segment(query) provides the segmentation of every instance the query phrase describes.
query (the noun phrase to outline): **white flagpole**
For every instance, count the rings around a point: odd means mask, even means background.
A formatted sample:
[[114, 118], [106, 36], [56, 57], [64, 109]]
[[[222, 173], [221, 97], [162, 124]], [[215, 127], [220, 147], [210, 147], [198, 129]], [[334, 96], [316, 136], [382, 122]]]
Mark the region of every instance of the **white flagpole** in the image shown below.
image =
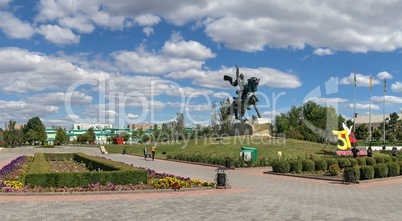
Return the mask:
[[355, 99], [356, 83], [357, 85], [356, 80], [356, 69], [354, 69], [354, 87], [353, 102], [353, 132], [355, 132], [355, 122], [356, 118], [355, 105]]
[[370, 91], [369, 100], [369, 142], [371, 146], [371, 139], [372, 135], [371, 126], [371, 98], [372, 82], [372, 77], [370, 73], [369, 86]]
[[385, 104], [386, 88], [386, 80], [384, 77], [384, 90], [383, 105], [383, 146], [385, 146]]

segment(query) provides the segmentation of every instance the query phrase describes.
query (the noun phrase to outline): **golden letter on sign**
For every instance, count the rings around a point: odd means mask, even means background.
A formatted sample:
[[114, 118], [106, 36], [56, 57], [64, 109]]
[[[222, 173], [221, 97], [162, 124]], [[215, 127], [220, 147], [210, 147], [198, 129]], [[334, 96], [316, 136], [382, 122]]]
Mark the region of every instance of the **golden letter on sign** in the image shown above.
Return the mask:
[[[334, 135], [338, 135], [338, 149], [343, 150], [345, 150], [352, 147], [351, 146], [349, 135], [347, 130], [337, 131], [338, 130], [334, 130], [332, 131]], [[342, 146], [341, 144], [342, 142]]]

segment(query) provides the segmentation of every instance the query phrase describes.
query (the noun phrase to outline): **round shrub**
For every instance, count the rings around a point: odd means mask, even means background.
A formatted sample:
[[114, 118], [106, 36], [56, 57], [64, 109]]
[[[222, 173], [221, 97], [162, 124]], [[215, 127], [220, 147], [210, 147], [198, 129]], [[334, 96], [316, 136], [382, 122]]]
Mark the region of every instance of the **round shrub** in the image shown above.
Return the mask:
[[334, 158], [326, 158], [327, 164], [329, 168], [330, 165], [337, 164], [338, 164], [338, 160]]
[[357, 160], [352, 158], [353, 159], [349, 159], [350, 162], [352, 167], [357, 166], [358, 165], [358, 161]]
[[392, 156], [391, 158], [393, 162], [397, 162], [398, 161], [398, 157]]
[[290, 169], [290, 165], [287, 161], [283, 160], [277, 160], [279, 161], [275, 161], [272, 166], [273, 167], [273, 171], [275, 172], [282, 173], [289, 173]]
[[375, 159], [376, 158], [368, 157], [366, 159], [366, 165], [373, 166], [377, 163]]
[[303, 171], [309, 172], [313, 172], [315, 169], [315, 165], [314, 161], [310, 160], [311, 159], [307, 159], [302, 161]]
[[328, 167], [328, 172], [331, 174], [329, 175], [336, 176], [341, 172], [341, 170], [338, 164], [333, 164]]
[[359, 166], [365, 166], [366, 164], [366, 158], [364, 157], [360, 157], [356, 158], [357, 161]]
[[400, 175], [400, 165], [398, 163], [394, 162], [390, 162], [386, 163], [386, 164], [388, 168], [388, 177], [391, 177]]
[[[398, 161], [396, 162], [400, 167], [401, 169], [402, 167], [402, 161]], [[402, 175], [402, 170], [400, 170], [400, 174], [398, 175]]]
[[303, 167], [301, 161], [297, 160], [291, 160], [293, 161], [289, 161], [290, 167], [290, 172], [299, 173], [301, 173], [303, 169]]
[[315, 170], [320, 171], [326, 171], [328, 169], [328, 165], [326, 160], [322, 159], [317, 159], [319, 160], [314, 160], [315, 166]]
[[344, 169], [343, 168], [351, 166], [351, 161], [350, 163], [349, 159], [345, 158], [340, 158], [338, 161], [338, 163], [340, 167], [340, 168]]
[[393, 161], [391, 156], [387, 156], [385, 157], [384, 158], [384, 163], [386, 163], [393, 162]]
[[376, 163], [385, 163], [385, 161], [384, 157], [380, 156], [377, 156], [373, 158], [376, 160]]
[[360, 169], [360, 179], [362, 180], [366, 180], [373, 179], [374, 177], [374, 170], [373, 166], [365, 165], [367, 166], [361, 166]]
[[378, 163], [373, 166], [374, 170], [374, 177], [377, 178], [384, 178], [388, 176], [388, 168], [386, 164], [382, 163]]

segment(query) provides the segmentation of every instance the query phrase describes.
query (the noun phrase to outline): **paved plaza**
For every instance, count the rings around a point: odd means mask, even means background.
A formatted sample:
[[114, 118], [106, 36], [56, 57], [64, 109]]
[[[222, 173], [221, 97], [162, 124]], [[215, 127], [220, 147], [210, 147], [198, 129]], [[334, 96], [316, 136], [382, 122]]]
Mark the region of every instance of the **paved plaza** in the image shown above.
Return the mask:
[[[232, 189], [212, 189], [189, 191], [150, 191], [123, 193], [109, 193], [52, 195], [20, 195], [0, 194], [0, 220], [34, 221], [39, 220], [155, 220], [161, 221], [166, 220], [302, 220], [402, 220], [402, 178], [357, 184], [342, 184], [336, 181], [327, 181], [272, 175], [263, 173], [268, 168], [245, 168], [225, 171]], [[164, 160], [146, 161], [141, 157], [117, 154], [102, 155], [98, 148], [78, 147], [66, 147], [51, 149], [41, 149], [29, 147], [22, 147], [13, 149], [1, 149], [0, 154], [0, 165], [4, 165], [10, 159], [23, 155], [32, 155], [36, 152], [83, 152], [88, 154], [101, 156], [122, 162], [150, 168], [160, 172], [165, 172], [177, 175], [205, 180], [214, 181], [216, 168], [212, 167], [166, 161]]]

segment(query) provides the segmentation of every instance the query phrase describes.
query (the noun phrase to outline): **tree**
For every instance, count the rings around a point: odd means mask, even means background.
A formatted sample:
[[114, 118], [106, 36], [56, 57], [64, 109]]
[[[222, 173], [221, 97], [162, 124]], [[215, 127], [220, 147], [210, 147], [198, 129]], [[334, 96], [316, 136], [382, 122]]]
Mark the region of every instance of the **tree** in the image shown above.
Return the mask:
[[39, 117], [35, 117], [30, 119], [29, 119], [27, 123], [24, 127], [23, 132], [24, 130], [25, 140], [28, 141], [30, 143], [34, 144], [35, 142], [39, 142], [40, 144], [44, 144], [46, 140], [47, 137], [44, 124], [42, 122]]
[[[232, 118], [231, 118], [229, 109], [231, 104], [229, 98], [227, 98], [227, 99], [220, 102], [219, 116], [220, 130], [220, 135], [227, 133], [228, 133], [230, 127], [232, 123]], [[198, 131], [200, 131], [199, 129]]]
[[373, 130], [372, 134], [372, 138], [377, 141], [381, 140], [379, 139], [382, 138], [383, 134], [382, 130], [381, 130], [377, 128]]
[[177, 113], [176, 116], [176, 127], [175, 129], [177, 136], [178, 139], [181, 140], [185, 139], [186, 135], [185, 132], [185, 128], [184, 117], [183, 113]]
[[91, 142], [91, 138], [92, 139], [90, 134], [88, 133], [83, 133], [85, 134], [81, 134], [77, 136], [77, 142], [83, 144], [87, 144]]
[[4, 140], [7, 148], [8, 147], [12, 147], [12, 148], [16, 146], [19, 138], [18, 139], [19, 134], [18, 130], [16, 128], [16, 121], [11, 119], [8, 124], [5, 132], [4, 133]]
[[368, 138], [369, 134], [369, 129], [366, 124], [361, 124], [357, 126], [355, 131], [355, 135], [356, 139], [361, 140], [366, 140]]
[[57, 130], [54, 142], [57, 145], [62, 145], [67, 143], [68, 141], [68, 137], [65, 129], [64, 129], [60, 127], [58, 127]]
[[91, 126], [87, 131], [86, 133], [88, 134], [90, 138], [89, 141], [90, 144], [94, 143], [95, 139], [96, 141], [96, 136], [93, 128]]

